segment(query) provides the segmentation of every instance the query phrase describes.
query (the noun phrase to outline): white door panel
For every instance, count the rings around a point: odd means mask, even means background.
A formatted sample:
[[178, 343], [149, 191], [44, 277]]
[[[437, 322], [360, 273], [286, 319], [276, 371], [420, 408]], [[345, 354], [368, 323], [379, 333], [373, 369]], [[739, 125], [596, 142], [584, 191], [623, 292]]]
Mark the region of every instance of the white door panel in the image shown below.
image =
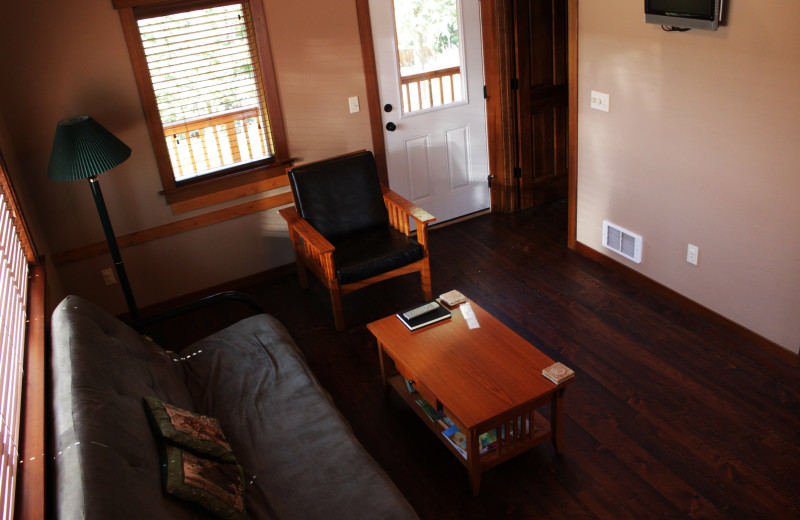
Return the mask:
[[[391, 111], [382, 112], [384, 128], [391, 122], [397, 128], [393, 131], [384, 130], [390, 187], [430, 212], [441, 222], [488, 208], [490, 203], [487, 181], [488, 171], [488, 147], [485, 110], [479, 0], [440, 0], [446, 3], [455, 1], [458, 8], [458, 48], [455, 52], [452, 45], [447, 46], [451, 58], [456, 53], [460, 70], [442, 78], [449, 64], [436, 70], [403, 72], [402, 82], [400, 71], [407, 68], [436, 55], [430, 48], [422, 46], [412, 59], [410, 50], [402, 49], [403, 63], [397, 49], [393, 0], [370, 0], [370, 8], [381, 104], [391, 106]], [[429, 8], [431, 0], [394, 0]], [[429, 80], [411, 81], [424, 76], [432, 76]]]

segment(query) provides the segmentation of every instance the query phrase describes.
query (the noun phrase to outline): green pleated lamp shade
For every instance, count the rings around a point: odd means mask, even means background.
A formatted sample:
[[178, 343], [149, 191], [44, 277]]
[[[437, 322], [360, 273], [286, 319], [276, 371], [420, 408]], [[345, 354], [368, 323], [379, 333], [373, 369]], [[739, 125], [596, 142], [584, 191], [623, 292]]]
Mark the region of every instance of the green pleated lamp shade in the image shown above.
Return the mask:
[[69, 181], [90, 178], [117, 166], [127, 160], [131, 153], [131, 149], [105, 128], [89, 116], [83, 115], [60, 121], [57, 126], [48, 171], [48, 177], [56, 181]]

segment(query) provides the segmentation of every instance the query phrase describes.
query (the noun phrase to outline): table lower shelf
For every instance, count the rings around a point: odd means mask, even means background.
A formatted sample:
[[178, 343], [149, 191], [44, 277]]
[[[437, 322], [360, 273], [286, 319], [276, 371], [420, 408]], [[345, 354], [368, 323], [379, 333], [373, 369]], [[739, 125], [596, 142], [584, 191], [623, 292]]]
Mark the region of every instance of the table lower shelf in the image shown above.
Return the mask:
[[[496, 439], [495, 446], [481, 454], [477, 446], [473, 449], [478, 456], [471, 458], [467, 450], [462, 451], [455, 447], [443, 433], [447, 427], [439, 422], [431, 419], [423, 408], [416, 401], [423, 397], [418, 393], [410, 393], [401, 374], [387, 376], [387, 382], [442, 442], [468, 470], [474, 494], [477, 496], [481, 473], [530, 449], [541, 443], [554, 438], [550, 422], [535, 410], [540, 407], [551, 403], [550, 398], [545, 399], [512, 409], [490, 421], [485, 423], [474, 431], [469, 431], [458, 418], [444, 407], [442, 411], [467, 437], [472, 436], [476, 441], [481, 434], [494, 431]], [[440, 403], [432, 402], [430, 404], [434, 409], [439, 409]]]

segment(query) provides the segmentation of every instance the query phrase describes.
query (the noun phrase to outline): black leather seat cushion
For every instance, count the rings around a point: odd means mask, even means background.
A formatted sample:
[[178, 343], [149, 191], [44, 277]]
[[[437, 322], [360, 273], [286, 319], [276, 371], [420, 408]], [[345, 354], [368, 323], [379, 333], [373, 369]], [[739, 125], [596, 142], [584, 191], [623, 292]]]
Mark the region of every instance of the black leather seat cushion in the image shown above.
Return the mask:
[[407, 265], [423, 258], [424, 254], [424, 249], [417, 241], [388, 226], [380, 229], [375, 229], [333, 243], [336, 248], [334, 252], [334, 263], [337, 268], [337, 278], [340, 284], [345, 284], [363, 280], [382, 273]]
[[333, 243], [343, 238], [365, 231], [388, 226], [388, 218], [372, 152], [367, 151], [291, 168], [287, 172], [294, 195], [297, 210], [300, 216], [307, 221], [327, 239]]

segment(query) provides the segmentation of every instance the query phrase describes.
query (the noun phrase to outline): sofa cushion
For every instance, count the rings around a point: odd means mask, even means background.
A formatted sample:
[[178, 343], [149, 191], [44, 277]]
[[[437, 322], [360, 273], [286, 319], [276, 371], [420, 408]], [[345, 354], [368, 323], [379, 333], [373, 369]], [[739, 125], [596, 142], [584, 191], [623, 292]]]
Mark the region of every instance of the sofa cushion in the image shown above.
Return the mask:
[[197, 454], [226, 463], [236, 463], [236, 459], [217, 419], [192, 412], [175, 406], [151, 396], [145, 396], [143, 400], [149, 418], [158, 436], [175, 445]]
[[405, 499], [387, 476], [356, 439], [350, 427], [305, 363], [304, 358], [282, 325], [271, 316], [259, 315], [244, 320], [189, 347], [186, 352], [203, 351], [196, 356], [186, 355], [187, 384], [198, 411], [219, 419], [244, 470], [247, 487], [245, 495], [248, 514], [255, 519], [266, 517], [316, 519], [350, 518], [365, 511], [370, 518], [392, 519], [417, 517]]
[[238, 464], [228, 464], [197, 456], [176, 446], [165, 444], [163, 453], [164, 461], [163, 485], [166, 492], [193, 503], [211, 512], [216, 516], [225, 520], [243, 520], [245, 516], [244, 487], [242, 469]]
[[189, 355], [171, 356], [114, 317], [81, 298], [69, 296], [57, 307], [52, 318], [52, 358], [54, 427], [54, 518], [99, 520], [168, 519], [212, 519], [214, 515], [163, 492], [159, 448], [164, 444], [153, 435], [141, 398], [147, 394], [182, 408], [218, 418], [244, 472], [245, 504], [248, 518], [263, 520], [274, 518], [348, 518], [362, 513], [375, 518], [417, 518], [407, 501], [355, 438], [348, 425], [309, 370], [281, 323], [265, 314], [246, 319], [190, 347]]
[[183, 367], [175, 362], [157, 345], [147, 340], [119, 320], [80, 297], [68, 296], [55, 310], [52, 319], [52, 356], [54, 425], [56, 518], [102, 520], [138, 520], [144, 518], [203, 518], [183, 502], [164, 494], [161, 490], [159, 448], [141, 402], [142, 396], [152, 395], [181, 407], [191, 409], [194, 405], [183, 380]]

